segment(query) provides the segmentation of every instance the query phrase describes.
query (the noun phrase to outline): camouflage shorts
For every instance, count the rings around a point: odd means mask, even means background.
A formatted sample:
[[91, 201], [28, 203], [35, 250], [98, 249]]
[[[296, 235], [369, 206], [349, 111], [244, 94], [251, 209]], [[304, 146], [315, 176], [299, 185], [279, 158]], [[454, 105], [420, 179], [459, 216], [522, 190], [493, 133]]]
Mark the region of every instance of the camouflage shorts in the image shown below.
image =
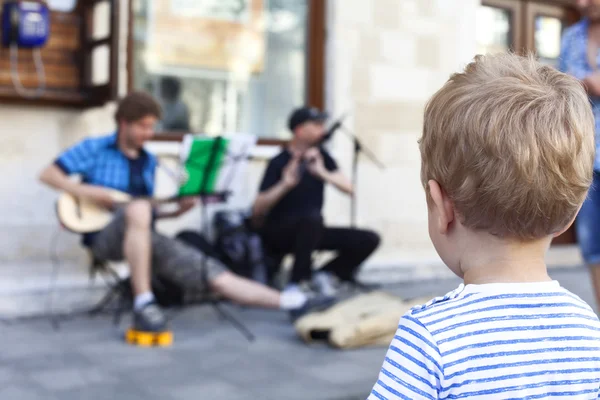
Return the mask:
[[[151, 240], [152, 258], [152, 272], [158, 276], [162, 277], [186, 289], [197, 291], [207, 290], [206, 284], [228, 269], [219, 261], [206, 256], [198, 250], [180, 241], [163, 235], [153, 231]], [[116, 213], [115, 218], [106, 228], [95, 235], [91, 249], [92, 253], [97, 259], [111, 261], [120, 261], [124, 259], [123, 246], [126, 223], [124, 213], [121, 211]]]

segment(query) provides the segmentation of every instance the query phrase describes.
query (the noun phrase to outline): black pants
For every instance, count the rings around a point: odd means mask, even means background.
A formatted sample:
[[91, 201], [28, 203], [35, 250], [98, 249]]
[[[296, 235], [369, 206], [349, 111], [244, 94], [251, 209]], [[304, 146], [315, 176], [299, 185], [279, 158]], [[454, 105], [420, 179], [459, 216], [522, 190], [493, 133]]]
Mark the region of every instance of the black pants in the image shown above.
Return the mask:
[[263, 242], [268, 252], [282, 255], [292, 253], [294, 257], [294, 263], [290, 281], [296, 283], [311, 279], [312, 269], [312, 251], [317, 250], [330, 250], [337, 251], [338, 256], [324, 266], [322, 270], [331, 272], [344, 281], [353, 281], [361, 263], [369, 257], [379, 245], [380, 239], [379, 235], [372, 231], [346, 228], [337, 228], [325, 227], [321, 217], [306, 217], [280, 222], [267, 224], [262, 231]]

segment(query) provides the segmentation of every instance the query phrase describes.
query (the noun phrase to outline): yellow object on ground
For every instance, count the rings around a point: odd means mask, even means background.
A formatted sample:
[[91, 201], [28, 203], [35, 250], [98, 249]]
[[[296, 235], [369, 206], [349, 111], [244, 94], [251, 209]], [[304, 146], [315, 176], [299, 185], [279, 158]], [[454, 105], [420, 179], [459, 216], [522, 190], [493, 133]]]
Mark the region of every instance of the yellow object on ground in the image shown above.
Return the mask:
[[296, 331], [307, 343], [325, 336], [331, 345], [338, 348], [347, 349], [368, 346], [388, 346], [396, 331], [401, 316], [413, 306], [426, 303], [429, 299], [415, 299], [407, 302], [397, 297], [381, 291], [376, 291], [366, 294], [362, 294], [339, 303], [325, 311], [308, 314], [297, 320], [295, 324]]
[[131, 328], [126, 331], [125, 338], [127, 343], [142, 347], [162, 347], [171, 346], [173, 342], [173, 334], [171, 331], [159, 332], [149, 332], [137, 331]]

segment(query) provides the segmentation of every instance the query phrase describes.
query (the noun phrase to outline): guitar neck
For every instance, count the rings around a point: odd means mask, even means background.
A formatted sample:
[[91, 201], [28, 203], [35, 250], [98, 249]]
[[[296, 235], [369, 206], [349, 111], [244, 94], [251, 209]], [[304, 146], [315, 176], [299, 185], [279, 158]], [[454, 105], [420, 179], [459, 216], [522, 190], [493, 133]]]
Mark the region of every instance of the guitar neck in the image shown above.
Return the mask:
[[158, 205], [177, 201], [186, 198], [200, 198], [204, 203], [221, 202], [226, 201], [230, 193], [228, 192], [224, 192], [220, 193], [201, 194], [191, 195], [178, 195], [162, 198], [146, 198], [154, 205]]

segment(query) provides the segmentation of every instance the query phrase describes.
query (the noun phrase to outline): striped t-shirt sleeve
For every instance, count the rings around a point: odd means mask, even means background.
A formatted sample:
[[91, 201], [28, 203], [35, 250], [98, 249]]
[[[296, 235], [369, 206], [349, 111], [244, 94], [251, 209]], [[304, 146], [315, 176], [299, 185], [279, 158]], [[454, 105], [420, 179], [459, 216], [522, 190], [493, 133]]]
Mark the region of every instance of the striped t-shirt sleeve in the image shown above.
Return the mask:
[[94, 141], [89, 139], [85, 139], [64, 151], [56, 160], [55, 164], [67, 174], [86, 174], [93, 163], [95, 159], [94, 155], [97, 148]]
[[382, 368], [368, 400], [407, 399], [438, 399], [438, 393], [440, 386], [440, 377], [442, 376], [441, 357], [439, 349], [430, 333], [420, 321], [408, 313], [401, 318], [397, 331], [390, 345], [384, 360]]

